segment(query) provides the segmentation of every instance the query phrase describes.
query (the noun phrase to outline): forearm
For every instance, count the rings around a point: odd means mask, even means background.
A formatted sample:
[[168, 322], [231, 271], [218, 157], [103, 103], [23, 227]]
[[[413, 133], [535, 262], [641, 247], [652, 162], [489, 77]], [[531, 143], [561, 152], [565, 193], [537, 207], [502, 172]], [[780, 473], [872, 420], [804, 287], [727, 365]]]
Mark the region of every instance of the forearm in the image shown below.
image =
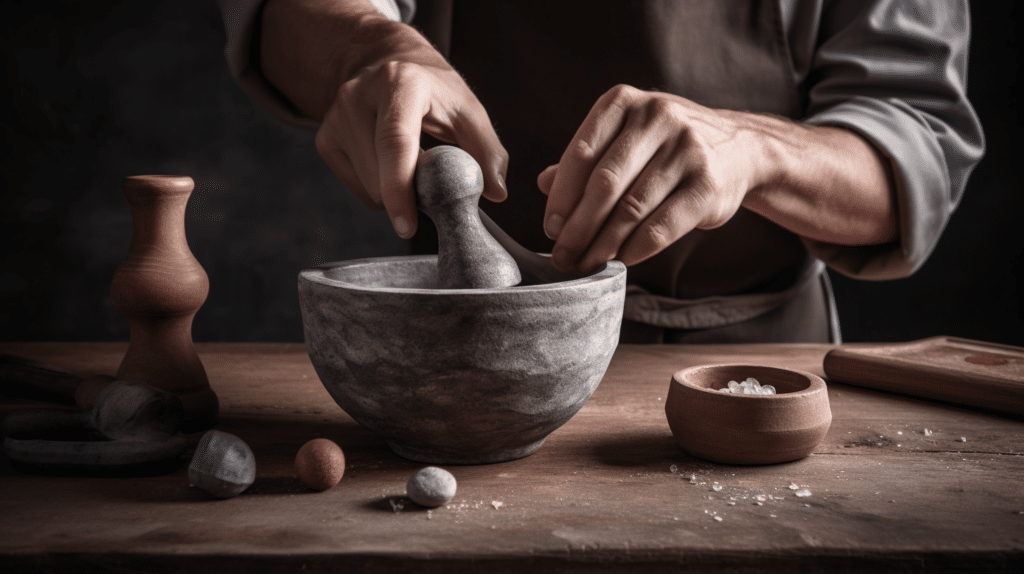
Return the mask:
[[821, 242], [850, 246], [882, 244], [896, 240], [898, 233], [895, 186], [888, 162], [870, 143], [854, 132], [838, 127], [808, 126], [769, 116], [744, 114], [742, 122], [756, 152], [755, 159], [761, 176], [745, 196], [742, 205], [802, 237]]
[[424, 48], [430, 45], [413, 28], [390, 20], [377, 11], [367, 0], [268, 0], [264, 8], [259, 49], [263, 75], [304, 114], [313, 120], [320, 121], [337, 96], [338, 87], [362, 69], [379, 63], [395, 54], [405, 54], [408, 61], [423, 58]]

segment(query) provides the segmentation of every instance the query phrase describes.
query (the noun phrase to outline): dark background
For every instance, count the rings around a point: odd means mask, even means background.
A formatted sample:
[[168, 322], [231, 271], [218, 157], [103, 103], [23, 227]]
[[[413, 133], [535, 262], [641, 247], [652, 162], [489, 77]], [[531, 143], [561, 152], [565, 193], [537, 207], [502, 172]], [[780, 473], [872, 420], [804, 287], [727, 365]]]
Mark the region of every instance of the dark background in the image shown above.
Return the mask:
[[[213, 1], [146, 2], [37, 0], [4, 3], [0, 15], [8, 103], [4, 114], [3, 200], [0, 204], [0, 340], [128, 340], [128, 327], [109, 297], [109, 283], [131, 240], [131, 216], [119, 186], [126, 175], [159, 173], [189, 175], [197, 182], [185, 218], [190, 247], [211, 278], [210, 296], [193, 323], [196, 341], [300, 341], [302, 336], [296, 291], [297, 271], [325, 261], [406, 253], [383, 214], [367, 210], [341, 186], [315, 153], [312, 133], [282, 125], [254, 106], [230, 78], [223, 56], [224, 36], [220, 15]], [[1017, 176], [1023, 157], [1018, 142], [1016, 13], [1012, 2], [977, 1], [971, 6], [974, 28], [968, 90], [986, 131], [988, 150], [932, 258], [910, 279], [878, 283], [860, 282], [833, 275], [845, 341], [901, 341], [941, 334], [1024, 345], [1024, 227], [1024, 194]]]

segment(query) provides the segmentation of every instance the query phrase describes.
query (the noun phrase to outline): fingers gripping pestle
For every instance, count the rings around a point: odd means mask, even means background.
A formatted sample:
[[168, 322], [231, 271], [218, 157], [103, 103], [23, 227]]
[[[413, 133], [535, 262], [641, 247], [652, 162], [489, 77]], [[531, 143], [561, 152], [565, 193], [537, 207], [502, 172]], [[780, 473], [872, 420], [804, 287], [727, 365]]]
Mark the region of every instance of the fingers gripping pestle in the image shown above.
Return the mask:
[[477, 205], [483, 189], [483, 176], [480, 167], [467, 152], [452, 146], [439, 146], [420, 153], [415, 176], [415, 185], [419, 208], [433, 220], [438, 230], [439, 249], [438, 260], [438, 287], [444, 289], [470, 289], [511, 287], [520, 283], [521, 275], [514, 259], [491, 235], [481, 222]]

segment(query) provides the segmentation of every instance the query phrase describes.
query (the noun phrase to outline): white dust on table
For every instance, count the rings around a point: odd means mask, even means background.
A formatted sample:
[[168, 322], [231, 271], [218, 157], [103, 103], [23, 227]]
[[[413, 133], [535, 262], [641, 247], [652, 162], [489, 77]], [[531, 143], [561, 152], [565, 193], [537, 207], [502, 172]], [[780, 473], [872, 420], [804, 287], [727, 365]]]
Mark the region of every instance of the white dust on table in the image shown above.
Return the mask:
[[465, 501], [458, 503], [454, 503], [446, 505], [445, 508], [449, 510], [460, 511], [469, 510], [492, 509], [496, 510], [505, 507], [505, 502], [496, 500], [488, 501], [481, 500], [479, 501]]
[[[768, 515], [771, 518], [778, 518], [777, 511], [792, 498], [782, 494], [788, 491], [795, 498], [800, 499], [810, 497], [814, 494], [808, 485], [801, 485], [794, 481], [786, 481], [781, 485], [762, 488], [734, 485], [730, 485], [727, 481], [711, 480], [714, 475], [713, 470], [701, 470], [697, 472], [680, 472], [678, 465], [673, 464], [669, 466], [670, 476], [678, 476], [680, 480], [696, 486], [702, 486], [711, 490], [715, 495], [708, 496], [708, 500], [717, 500], [723, 502], [728, 507], [736, 507], [738, 502], [745, 501], [757, 507], [763, 507], [768, 506], [771, 510]], [[705, 509], [704, 513], [708, 515], [716, 522], [722, 522], [726, 517], [713, 510]], [[801, 508], [811, 508], [812, 504], [802, 503]], [[774, 489], [774, 493], [764, 491], [769, 489]], [[676, 516], [672, 520], [678, 521], [680, 517]]]

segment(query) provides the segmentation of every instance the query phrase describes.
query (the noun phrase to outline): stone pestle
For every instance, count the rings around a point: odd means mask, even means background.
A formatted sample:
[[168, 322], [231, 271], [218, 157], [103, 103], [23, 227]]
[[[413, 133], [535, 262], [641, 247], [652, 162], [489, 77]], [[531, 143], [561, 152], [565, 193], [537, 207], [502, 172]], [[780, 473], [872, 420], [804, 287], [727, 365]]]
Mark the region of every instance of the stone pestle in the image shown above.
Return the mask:
[[482, 224], [477, 205], [483, 190], [483, 174], [478, 164], [469, 154], [457, 147], [443, 145], [421, 152], [417, 165], [414, 182], [419, 209], [429, 216], [437, 226], [439, 245], [438, 266], [438, 289], [475, 289], [511, 287], [521, 283], [521, 274], [515, 260], [492, 236]]

